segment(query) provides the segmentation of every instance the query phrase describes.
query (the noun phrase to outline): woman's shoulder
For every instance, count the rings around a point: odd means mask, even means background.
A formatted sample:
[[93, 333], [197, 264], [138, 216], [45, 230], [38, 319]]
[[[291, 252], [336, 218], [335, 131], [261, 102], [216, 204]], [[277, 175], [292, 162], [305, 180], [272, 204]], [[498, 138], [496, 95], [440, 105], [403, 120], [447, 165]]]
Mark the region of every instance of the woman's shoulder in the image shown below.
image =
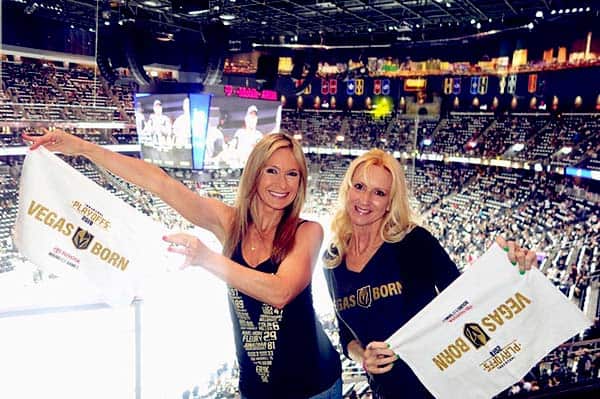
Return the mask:
[[315, 232], [320, 231], [321, 233], [323, 232], [323, 228], [321, 224], [315, 221], [310, 220], [306, 219], [299, 219], [297, 225], [297, 231], [299, 232], [302, 230], [311, 232]]
[[402, 241], [399, 242], [404, 242], [412, 244], [418, 244], [425, 245], [437, 242], [437, 239], [433, 236], [429, 230], [422, 226], [418, 225], [414, 225], [406, 235]]

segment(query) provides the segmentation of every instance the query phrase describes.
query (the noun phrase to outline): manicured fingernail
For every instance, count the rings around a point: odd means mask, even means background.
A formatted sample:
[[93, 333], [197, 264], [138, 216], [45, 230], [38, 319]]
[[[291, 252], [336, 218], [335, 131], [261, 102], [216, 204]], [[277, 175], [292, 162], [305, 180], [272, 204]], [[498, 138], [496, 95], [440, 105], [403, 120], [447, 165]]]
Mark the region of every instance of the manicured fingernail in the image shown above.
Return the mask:
[[513, 266], [517, 265], [517, 262], [515, 261], [513, 261], [511, 262]]
[[522, 275], [524, 275], [526, 271], [525, 270], [521, 270], [518, 272]]
[[505, 247], [502, 249], [506, 252], [510, 251], [509, 250], [509, 247]]
[[399, 360], [400, 358], [401, 357], [397, 354], [394, 356], [396, 356], [396, 360]]
[[387, 347], [390, 348], [391, 348], [391, 347], [390, 343], [387, 343]]

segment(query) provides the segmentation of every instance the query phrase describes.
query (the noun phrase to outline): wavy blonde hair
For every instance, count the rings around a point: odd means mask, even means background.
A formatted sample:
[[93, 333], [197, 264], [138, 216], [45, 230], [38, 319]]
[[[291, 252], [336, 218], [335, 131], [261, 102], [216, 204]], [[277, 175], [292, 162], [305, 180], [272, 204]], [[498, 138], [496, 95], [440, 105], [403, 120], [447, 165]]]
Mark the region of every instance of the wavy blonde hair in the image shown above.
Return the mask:
[[379, 233], [383, 241], [390, 243], [399, 242], [418, 224], [418, 219], [410, 207], [408, 187], [402, 165], [390, 154], [380, 149], [372, 149], [353, 160], [345, 174], [339, 190], [338, 204], [332, 220], [331, 227], [333, 236], [331, 245], [325, 253], [324, 260], [326, 266], [333, 268], [338, 266], [346, 254], [353, 231], [347, 208], [348, 193], [352, 185], [352, 180], [358, 168], [364, 165], [367, 171], [370, 167], [380, 166], [386, 169], [392, 176], [389, 210], [384, 216]]
[[256, 223], [258, 204], [260, 200], [257, 194], [258, 184], [266, 162], [278, 149], [289, 148], [299, 166], [300, 181], [296, 197], [292, 203], [285, 208], [275, 234], [271, 256], [271, 260], [276, 263], [280, 263], [293, 247], [300, 213], [305, 202], [307, 181], [307, 163], [300, 144], [290, 136], [284, 133], [266, 134], [255, 146], [249, 156], [242, 174], [235, 204], [235, 212], [229, 236], [225, 242], [223, 251], [224, 255], [231, 257], [236, 247], [246, 235], [252, 223]]

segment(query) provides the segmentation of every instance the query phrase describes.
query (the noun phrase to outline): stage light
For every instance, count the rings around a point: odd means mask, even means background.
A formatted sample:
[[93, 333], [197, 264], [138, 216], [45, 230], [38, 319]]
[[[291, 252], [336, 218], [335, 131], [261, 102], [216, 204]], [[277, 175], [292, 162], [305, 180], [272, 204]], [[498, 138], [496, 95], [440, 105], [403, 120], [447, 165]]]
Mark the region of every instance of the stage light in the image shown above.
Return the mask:
[[551, 13], [551, 15], [555, 15], [556, 14], [556, 10], [552, 10]]
[[193, 10], [188, 12], [187, 14], [191, 16], [197, 16], [203, 14], [208, 13], [211, 11], [208, 9], [204, 10]]
[[34, 13], [39, 7], [39, 5], [37, 2], [29, 1], [24, 9], [24, 13], [28, 15], [30, 15]]
[[523, 143], [518, 143], [513, 145], [513, 149], [515, 152], [519, 152], [523, 150], [525, 146]]
[[172, 33], [162, 32], [158, 32], [156, 35], [156, 39], [163, 42], [170, 42], [175, 40], [174, 38], [174, 34]]
[[224, 14], [219, 15], [219, 18], [225, 21], [231, 21], [235, 19], [236, 17], [235, 15], [226, 13]]
[[392, 113], [393, 109], [393, 103], [391, 97], [376, 97], [373, 107], [373, 112], [372, 114], [375, 119], [380, 119], [388, 116]]
[[319, 109], [321, 106], [321, 100], [319, 96], [317, 96], [314, 98], [313, 105], [314, 109]]
[[543, 12], [544, 11], [538, 10], [535, 15], [536, 18], [543, 18], [544, 15]]
[[572, 147], [568, 146], [564, 146], [566, 147], [561, 148], [560, 152], [564, 155], [567, 155], [571, 153], [572, 151]]
[[479, 22], [477, 22], [476, 27], [477, 29], [481, 29], [481, 23]]

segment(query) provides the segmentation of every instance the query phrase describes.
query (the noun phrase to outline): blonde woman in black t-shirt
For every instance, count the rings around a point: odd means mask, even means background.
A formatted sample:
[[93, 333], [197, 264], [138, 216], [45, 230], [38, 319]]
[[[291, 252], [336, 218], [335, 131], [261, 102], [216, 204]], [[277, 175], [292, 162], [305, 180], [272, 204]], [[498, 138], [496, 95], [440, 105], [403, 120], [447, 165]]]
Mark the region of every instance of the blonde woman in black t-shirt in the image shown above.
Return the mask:
[[217, 200], [200, 196], [159, 168], [143, 161], [116, 153], [58, 130], [47, 131], [41, 136], [22, 135], [24, 139], [33, 142], [32, 150], [42, 145], [51, 150], [71, 155], [81, 155], [128, 181], [154, 193], [193, 224], [211, 231], [223, 245], [223, 255], [212, 251], [195, 236], [183, 233], [169, 235], [163, 239], [172, 244], [169, 250], [184, 256], [183, 266], [202, 266], [229, 285], [229, 299], [240, 372], [240, 390], [243, 398], [254, 399], [341, 399], [341, 368], [339, 356], [325, 334], [312, 306], [311, 285], [312, 272], [322, 243], [323, 231], [318, 223], [300, 220], [299, 215], [305, 199], [307, 179], [307, 167], [301, 146], [286, 134], [269, 134], [259, 141], [252, 151], [242, 174], [235, 206], [229, 206]]
[[[427, 230], [418, 226], [417, 217], [411, 212], [407, 185], [401, 164], [390, 154], [378, 149], [374, 149], [353, 160], [341, 184], [339, 195], [339, 207], [332, 221], [333, 242], [325, 255], [325, 275], [336, 310], [342, 348], [347, 356], [362, 365], [367, 374], [375, 398], [430, 398], [431, 396], [407, 365], [392, 352], [384, 341], [416, 314], [455, 279], [459, 276], [459, 270], [439, 243]], [[500, 238], [498, 243], [507, 250], [509, 259], [524, 271], [536, 263], [535, 252], [522, 249], [513, 242], [507, 242]]]

